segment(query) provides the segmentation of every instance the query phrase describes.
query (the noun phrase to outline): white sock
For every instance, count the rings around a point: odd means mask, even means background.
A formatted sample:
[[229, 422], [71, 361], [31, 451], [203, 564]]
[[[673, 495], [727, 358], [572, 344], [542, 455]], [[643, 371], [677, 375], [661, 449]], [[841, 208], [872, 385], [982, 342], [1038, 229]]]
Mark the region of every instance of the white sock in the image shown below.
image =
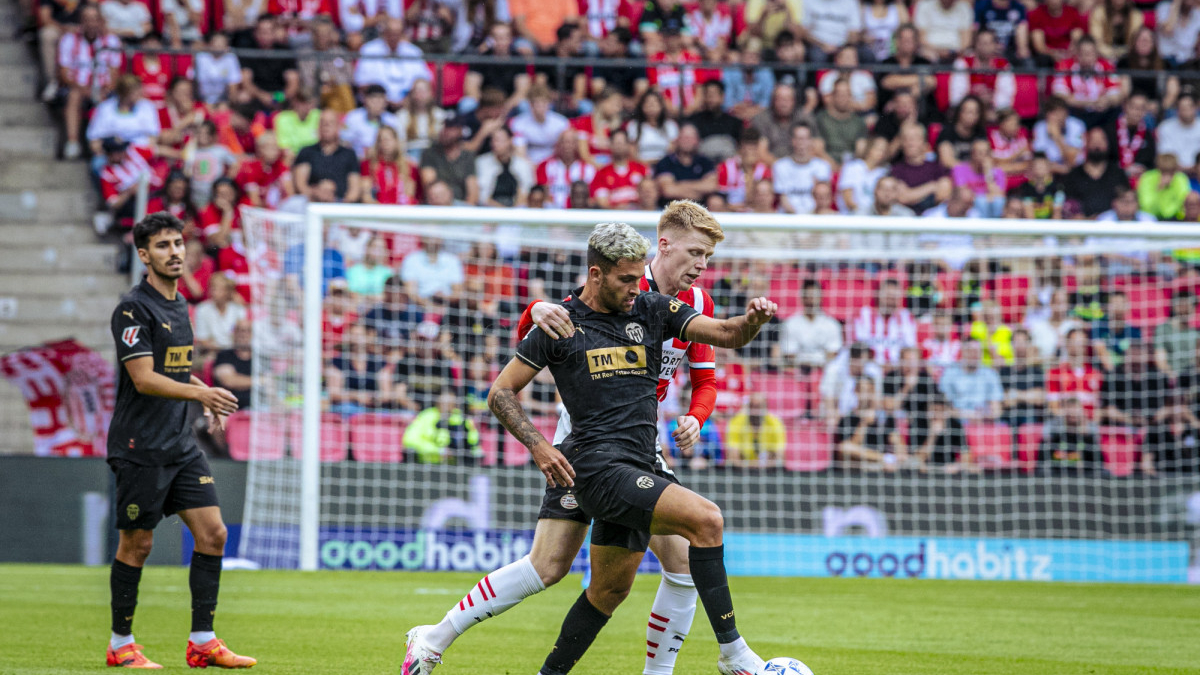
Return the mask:
[[697, 594], [690, 574], [677, 574], [663, 571], [659, 586], [649, 617], [647, 631], [647, 652], [644, 675], [671, 675], [680, 649], [691, 627], [696, 610]]
[[476, 624], [498, 615], [519, 603], [524, 599], [546, 589], [528, 555], [521, 559], [492, 572], [481, 579], [462, 600], [451, 608], [440, 622], [431, 629], [424, 637], [428, 647], [438, 653], [444, 652], [457, 637]]
[[738, 656], [745, 652], [751, 651], [743, 637], [740, 637], [736, 640], [729, 643], [719, 644], [720, 654], [721, 658], [730, 659]]
[[191, 632], [189, 638], [191, 642], [197, 645], [202, 645], [216, 638], [214, 631], [202, 631], [200, 632]]
[[122, 636], [112, 632], [110, 639], [110, 646], [115, 650], [135, 642], [133, 634]]

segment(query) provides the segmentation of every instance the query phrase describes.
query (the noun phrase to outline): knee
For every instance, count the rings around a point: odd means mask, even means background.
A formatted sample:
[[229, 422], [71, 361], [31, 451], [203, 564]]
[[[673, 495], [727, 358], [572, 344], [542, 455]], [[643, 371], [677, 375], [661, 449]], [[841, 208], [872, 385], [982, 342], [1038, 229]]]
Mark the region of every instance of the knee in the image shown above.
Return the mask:
[[691, 544], [708, 547], [721, 545], [723, 535], [723, 515], [718, 505], [706, 500], [704, 505], [697, 513], [695, 523], [695, 535]]
[[196, 538], [196, 549], [202, 549], [202, 552], [216, 552], [210, 554], [219, 555], [223, 554], [224, 549], [227, 539], [227, 528], [223, 523], [219, 522], [202, 532], [198, 532]]
[[531, 561], [543, 584], [547, 588], [556, 584], [570, 571], [572, 559], [565, 559], [560, 556], [531, 556]]
[[151, 553], [153, 544], [153, 536], [151, 531], [139, 532], [121, 538], [119, 549], [121, 554], [117, 557], [127, 564], [140, 567], [145, 563]]
[[615, 610], [628, 596], [632, 587], [628, 585], [612, 586], [592, 583], [587, 592], [589, 601], [598, 609], [610, 616]]

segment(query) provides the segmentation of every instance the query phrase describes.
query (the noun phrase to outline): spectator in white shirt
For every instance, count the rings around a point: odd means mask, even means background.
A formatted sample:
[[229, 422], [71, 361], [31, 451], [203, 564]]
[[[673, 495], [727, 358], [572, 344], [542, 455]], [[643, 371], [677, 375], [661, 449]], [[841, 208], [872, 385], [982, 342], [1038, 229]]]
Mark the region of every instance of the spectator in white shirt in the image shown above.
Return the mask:
[[843, 0], [805, 0], [803, 7], [803, 38], [809, 47], [808, 51], [809, 61], [816, 63], [828, 63], [832, 61], [837, 50], [844, 45], [856, 45], [860, 42], [861, 34], [863, 28], [861, 10], [858, 2], [847, 2]]
[[1168, 150], [1176, 155], [1180, 169], [1190, 173], [1195, 167], [1195, 159], [1200, 150], [1200, 123], [1197, 123], [1197, 105], [1193, 93], [1186, 92], [1178, 97], [1176, 112], [1176, 116], [1161, 123], [1157, 129], [1157, 146], [1161, 153]]
[[1043, 152], [1051, 163], [1054, 174], [1064, 174], [1083, 162], [1084, 156], [1083, 150], [1086, 126], [1082, 121], [1069, 115], [1069, 108], [1066, 102], [1059, 98], [1053, 97], [1044, 102], [1043, 119], [1036, 123], [1033, 129], [1033, 137], [1031, 148], [1034, 152]]
[[180, 42], [187, 45], [203, 40], [203, 32], [207, 27], [206, 23], [207, 13], [205, 0], [161, 0], [160, 9], [163, 20], [164, 39], [167, 44], [174, 44], [177, 37]]
[[829, 162], [814, 155], [812, 127], [805, 123], [797, 123], [791, 127], [791, 137], [792, 154], [776, 161], [772, 168], [775, 193], [779, 195], [782, 208], [786, 213], [801, 214], [812, 213], [815, 207], [812, 192], [815, 183], [831, 181], [833, 172]]
[[153, 146], [161, 132], [159, 115], [154, 105], [142, 97], [142, 84], [135, 75], [125, 74], [118, 78], [113, 96], [96, 106], [87, 130], [87, 136], [95, 155], [102, 156], [101, 142], [104, 138], [115, 137], [136, 146]]
[[152, 18], [147, 5], [137, 0], [104, 0], [100, 5], [101, 12], [108, 30], [125, 41], [139, 40], [152, 30]]
[[544, 84], [536, 84], [531, 87], [529, 94], [529, 110], [511, 119], [509, 123], [517, 153], [525, 157], [536, 166], [550, 157], [553, 153], [557, 140], [571, 124], [567, 118], [551, 109], [552, 93]]
[[408, 254], [400, 265], [400, 277], [405, 283], [410, 297], [415, 298], [427, 311], [431, 310], [444, 309], [445, 305], [461, 295], [464, 278], [462, 264], [458, 258], [451, 254], [442, 250], [442, 241], [435, 237], [421, 237], [421, 248]]
[[843, 166], [839, 177], [837, 202], [839, 211], [846, 214], [867, 214], [872, 212], [875, 187], [879, 180], [887, 175], [889, 168], [886, 163], [890, 142], [884, 137], [877, 136], [870, 139], [866, 145], [862, 158], [853, 159]]
[[514, 140], [510, 130], [502, 126], [491, 134], [491, 152], [476, 158], [476, 175], [479, 186], [479, 205], [497, 207], [526, 207], [528, 194], [534, 183], [534, 167], [528, 159], [514, 154]]
[[1100, 222], [1157, 222], [1157, 218], [1139, 208], [1138, 197], [1134, 189], [1126, 185], [1118, 185], [1113, 193], [1112, 208], [1099, 214], [1095, 219]]
[[806, 370], [822, 368], [838, 354], [843, 344], [841, 323], [822, 311], [822, 287], [817, 279], [807, 279], [802, 290], [803, 311], [784, 320], [779, 353], [788, 358], [788, 363]]
[[356, 86], [364, 87], [370, 84], [378, 84], [385, 87], [388, 103], [400, 105], [417, 80], [432, 80], [432, 73], [423, 59], [423, 52], [405, 39], [405, 25], [403, 19], [389, 17], [384, 23], [381, 37], [364, 44], [359, 53], [360, 58], [356, 67], [354, 81]]
[[244, 306], [237, 302], [236, 282], [223, 274], [216, 274], [211, 278], [209, 288], [209, 299], [197, 305], [194, 325], [195, 331], [195, 345], [201, 352], [213, 352], [231, 347], [234, 328], [238, 322], [246, 319], [247, 312]]
[[196, 83], [200, 99], [209, 106], [229, 98], [233, 87], [242, 83], [242, 70], [237, 56], [229, 50], [229, 42], [227, 36], [219, 32], [211, 37], [206, 51], [199, 52], [195, 58]]
[[365, 158], [369, 150], [374, 147], [377, 135], [381, 126], [392, 127], [400, 136], [400, 124], [397, 116], [387, 110], [386, 90], [380, 85], [374, 84], [366, 87], [363, 98], [363, 106], [347, 113], [342, 120], [341, 139], [355, 151], [360, 160]]
[[1158, 3], [1155, 12], [1157, 28], [1159, 53], [1169, 66], [1178, 67], [1193, 57], [1200, 34], [1200, 11], [1195, 0], [1165, 0]]
[[935, 62], [949, 62], [971, 45], [975, 17], [972, 5], [964, 0], [919, 0], [914, 11], [913, 22], [919, 30], [921, 55]]
[[866, 377], [875, 383], [877, 395], [882, 390], [883, 371], [879, 364], [871, 359], [871, 348], [865, 344], [855, 343], [844, 349], [824, 369], [819, 386], [823, 416], [830, 425], [835, 428], [840, 417], [851, 413], [858, 406], [858, 398], [856, 392], [856, 383], [859, 378]]

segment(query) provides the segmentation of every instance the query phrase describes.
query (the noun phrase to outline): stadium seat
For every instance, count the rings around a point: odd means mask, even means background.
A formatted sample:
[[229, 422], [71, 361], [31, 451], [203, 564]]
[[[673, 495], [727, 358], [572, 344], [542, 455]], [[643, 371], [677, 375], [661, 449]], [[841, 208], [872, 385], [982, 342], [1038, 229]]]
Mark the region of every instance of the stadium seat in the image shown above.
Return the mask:
[[844, 323], [855, 315], [862, 306], [873, 305], [874, 301], [870, 279], [861, 273], [849, 271], [834, 274], [822, 283], [824, 293], [823, 302], [824, 310], [832, 317]]
[[788, 471], [815, 472], [825, 471], [831, 467], [833, 460], [833, 447], [829, 433], [820, 423], [794, 422], [787, 425], [787, 443], [785, 448], [784, 465]]
[[770, 297], [778, 303], [779, 307], [777, 313], [780, 318], [784, 319], [800, 311], [802, 307], [801, 294], [803, 279], [799, 271], [793, 267], [783, 269], [783, 273], [772, 275], [770, 289]]
[[1021, 426], [1018, 431], [1018, 466], [1023, 473], [1030, 474], [1035, 473], [1037, 466], [1040, 446], [1044, 431], [1044, 424], [1029, 423]]
[[1100, 442], [1106, 471], [1114, 477], [1125, 477], [1133, 474], [1137, 465], [1139, 446], [1138, 438], [1136, 432], [1132, 429], [1124, 427], [1101, 427], [1100, 432]]
[[385, 413], [364, 413], [351, 416], [348, 421], [352, 457], [359, 462], [374, 463], [401, 463], [404, 458], [402, 438], [404, 430], [409, 420], [407, 416]]
[[1024, 120], [1036, 119], [1040, 113], [1040, 99], [1038, 89], [1038, 79], [1036, 75], [1014, 75], [1015, 89], [1012, 109]]
[[1019, 324], [1022, 320], [1028, 300], [1031, 286], [1031, 281], [1028, 276], [1013, 274], [999, 274], [994, 279], [992, 296], [997, 302], [1003, 313], [1004, 321], [1010, 325]]
[[1139, 283], [1130, 285], [1124, 289], [1129, 301], [1129, 321], [1132, 325], [1142, 327], [1156, 326], [1164, 322], [1169, 314], [1170, 301], [1168, 288], [1153, 281], [1144, 281]]
[[[260, 412], [238, 411], [229, 417], [226, 423], [226, 437], [231, 458], [238, 461], [247, 461], [253, 459], [260, 461], [278, 460], [284, 457], [284, 426], [280, 415]], [[257, 424], [258, 437], [262, 439], [272, 439], [273, 442], [262, 443], [258, 445], [255, 452], [251, 452], [251, 442], [252, 424]]]
[[766, 394], [771, 412], [785, 421], [802, 416], [812, 407], [814, 392], [809, 381], [799, 374], [778, 372], [774, 373], [762, 372], [754, 375], [752, 379], [753, 390]]
[[480, 444], [482, 452], [482, 457], [481, 464], [484, 466], [494, 466], [498, 463], [499, 433], [497, 429], [490, 425], [479, 425]]
[[973, 462], [982, 468], [1000, 470], [1013, 468], [1012, 449], [1012, 432], [1010, 427], [1003, 423], [971, 423], [966, 425], [966, 435]]
[[[334, 413], [322, 413], [321, 420], [320, 445], [320, 461], [327, 463], [341, 462], [347, 459], [349, 438], [347, 426], [342, 415]], [[298, 413], [289, 415], [287, 432], [291, 445], [293, 457], [300, 458], [302, 454], [302, 416]]]
[[428, 66], [440, 81], [442, 95], [441, 100], [442, 107], [448, 109], [454, 109], [463, 97], [465, 88], [465, 82], [469, 65], [460, 63], [446, 63], [442, 65], [432, 62], [428, 62]]
[[948, 72], [940, 72], [936, 74], [935, 87], [935, 98], [937, 107], [940, 111], [945, 112], [950, 108], [950, 82], [952, 73]]

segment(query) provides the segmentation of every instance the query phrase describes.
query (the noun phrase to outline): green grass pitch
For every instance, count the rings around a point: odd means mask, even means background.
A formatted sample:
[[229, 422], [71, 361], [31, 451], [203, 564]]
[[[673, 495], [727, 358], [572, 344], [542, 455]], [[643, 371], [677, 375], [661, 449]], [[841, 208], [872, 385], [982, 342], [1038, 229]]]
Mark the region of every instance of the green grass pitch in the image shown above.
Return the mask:
[[[743, 634], [763, 657], [792, 656], [805, 660], [818, 675], [1065, 675], [1200, 674], [1200, 587], [828, 579], [734, 578], [731, 584]], [[374, 572], [232, 572], [223, 574], [217, 630], [233, 649], [260, 659], [254, 672], [296, 675], [397, 673], [402, 657], [404, 631], [414, 624], [433, 622], [479, 578], [474, 574]], [[0, 565], [0, 673], [7, 675], [101, 673], [108, 630], [108, 569], [71, 566]], [[463, 636], [447, 654], [439, 675], [534, 674], [552, 643], [563, 615], [580, 590], [577, 575]], [[150, 656], [170, 670], [185, 670], [183, 652], [189, 626], [187, 569], [150, 567], [143, 576], [134, 634]], [[658, 577], [641, 576], [629, 598], [573, 673], [635, 675], [641, 672], [646, 618]], [[701, 610], [676, 671], [682, 675], [715, 673], [716, 646]]]

